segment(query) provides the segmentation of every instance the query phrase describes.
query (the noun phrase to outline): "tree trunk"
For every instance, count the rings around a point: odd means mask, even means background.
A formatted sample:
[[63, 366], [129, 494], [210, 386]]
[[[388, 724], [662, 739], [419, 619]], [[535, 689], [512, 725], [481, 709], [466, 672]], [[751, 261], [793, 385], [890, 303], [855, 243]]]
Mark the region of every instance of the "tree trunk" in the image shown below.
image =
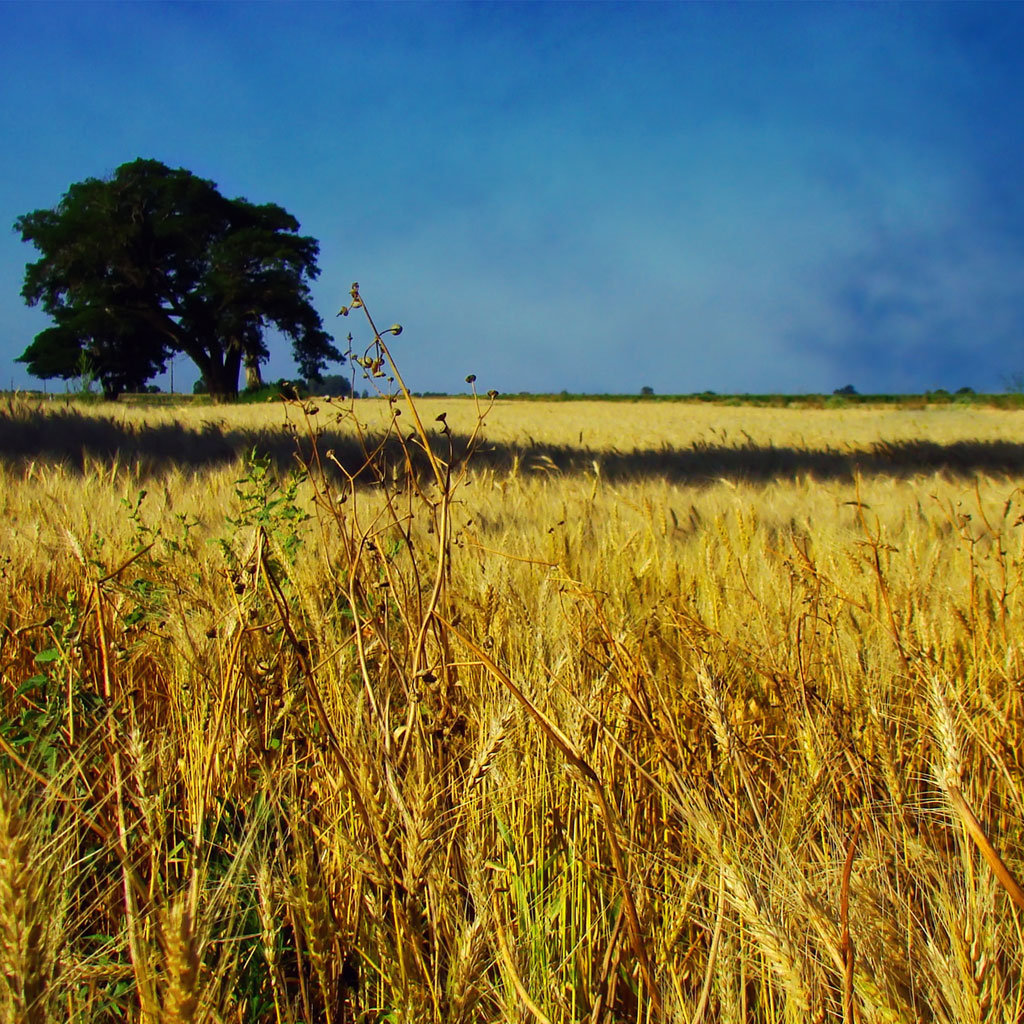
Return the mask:
[[263, 387], [264, 382], [262, 378], [260, 365], [258, 359], [253, 355], [247, 353], [245, 360], [246, 390], [257, 390]]
[[230, 343], [225, 350], [217, 339], [205, 341], [201, 338], [188, 337], [180, 345], [180, 350], [190, 358], [199, 369], [208, 392], [213, 401], [219, 403], [235, 401], [238, 396], [238, 386], [242, 355], [241, 349]]
[[216, 403], [234, 402], [238, 397], [238, 388], [241, 354], [238, 350], [229, 350], [220, 358], [215, 355], [208, 359], [207, 367], [203, 367], [203, 374], [211, 399]]

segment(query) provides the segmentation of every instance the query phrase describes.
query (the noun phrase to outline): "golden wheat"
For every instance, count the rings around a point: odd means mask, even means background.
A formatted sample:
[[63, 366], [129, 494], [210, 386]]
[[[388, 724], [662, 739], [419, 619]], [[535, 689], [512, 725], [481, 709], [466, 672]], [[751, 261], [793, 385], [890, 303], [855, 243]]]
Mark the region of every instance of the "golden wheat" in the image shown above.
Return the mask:
[[[0, 758], [10, 798], [3, 805], [4, 981], [12, 1019], [334, 1021], [655, 1020], [749, 1020], [1018, 1021], [1024, 1008], [1014, 889], [1024, 843], [1022, 785], [1024, 557], [1020, 414], [984, 409], [754, 409], [644, 403], [526, 403], [425, 399], [410, 429], [389, 400], [222, 409], [9, 410], [4, 425], [38, 446], [0, 463]], [[39, 440], [46, 424], [80, 438], [72, 459]]]

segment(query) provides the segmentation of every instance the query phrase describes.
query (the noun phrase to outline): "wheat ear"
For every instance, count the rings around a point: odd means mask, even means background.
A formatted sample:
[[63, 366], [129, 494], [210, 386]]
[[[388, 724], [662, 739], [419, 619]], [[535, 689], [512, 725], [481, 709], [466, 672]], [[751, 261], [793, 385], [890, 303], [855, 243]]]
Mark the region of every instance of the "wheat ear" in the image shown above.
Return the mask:
[[46, 986], [43, 943], [44, 929], [40, 918], [39, 879], [33, 861], [33, 845], [27, 822], [12, 797], [5, 795], [0, 800], [0, 966], [6, 985], [10, 1018], [14, 1024], [43, 1024], [45, 1017], [44, 997]]
[[191, 915], [184, 901], [178, 900], [165, 912], [162, 933], [165, 960], [165, 981], [162, 1005], [161, 1024], [191, 1024], [195, 1020], [199, 1001], [198, 997], [199, 963], [198, 948]]

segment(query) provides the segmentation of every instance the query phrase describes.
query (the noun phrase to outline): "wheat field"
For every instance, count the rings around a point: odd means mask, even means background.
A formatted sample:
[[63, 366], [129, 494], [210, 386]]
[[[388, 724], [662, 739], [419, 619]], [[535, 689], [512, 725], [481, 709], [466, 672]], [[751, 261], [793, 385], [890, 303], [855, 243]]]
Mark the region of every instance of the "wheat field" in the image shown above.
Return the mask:
[[388, 399], [221, 408], [45, 407], [11, 401], [0, 412], [0, 942], [2, 1019], [14, 1022], [579, 1022], [1017, 1021], [1022, 1019], [1022, 694], [1024, 414], [971, 407], [780, 409], [651, 403], [535, 403], [465, 398], [408, 400]]

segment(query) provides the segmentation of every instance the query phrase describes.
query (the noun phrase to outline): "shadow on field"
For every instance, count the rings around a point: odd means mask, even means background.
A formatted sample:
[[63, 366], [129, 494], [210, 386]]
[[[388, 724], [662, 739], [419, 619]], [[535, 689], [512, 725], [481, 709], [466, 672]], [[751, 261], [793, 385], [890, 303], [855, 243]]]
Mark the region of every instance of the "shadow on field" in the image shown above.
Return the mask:
[[[655, 477], [683, 483], [708, 483], [719, 479], [764, 481], [809, 476], [820, 479], [851, 479], [856, 475], [908, 476], [936, 471], [955, 477], [1024, 475], [1024, 444], [1001, 441], [959, 441], [947, 444], [915, 440], [874, 443], [865, 449], [849, 450], [762, 446], [748, 442], [741, 446], [714, 446], [701, 441], [684, 448], [669, 447], [627, 452], [594, 450], [571, 446], [538, 445], [532, 448], [485, 442], [472, 457], [473, 466], [500, 474], [599, 474], [608, 481]], [[151, 476], [173, 469], [197, 470], [232, 463], [255, 449], [285, 473], [296, 466], [300, 448], [308, 457], [311, 440], [281, 428], [270, 430], [232, 428], [211, 420], [196, 428], [173, 423], [155, 425], [127, 423], [69, 408], [56, 409], [10, 403], [0, 410], [0, 459], [10, 464], [63, 463], [72, 471], [90, 472], [115, 460]], [[321, 454], [331, 450], [348, 472], [359, 475], [364, 461], [361, 449], [350, 435], [324, 428], [316, 441]], [[384, 464], [401, 464], [401, 453], [396, 442], [386, 446]], [[445, 460], [451, 455], [447, 438], [436, 434], [436, 452]], [[456, 457], [465, 450], [467, 439], [456, 435], [451, 439]], [[366, 483], [375, 481], [366, 471]]]

